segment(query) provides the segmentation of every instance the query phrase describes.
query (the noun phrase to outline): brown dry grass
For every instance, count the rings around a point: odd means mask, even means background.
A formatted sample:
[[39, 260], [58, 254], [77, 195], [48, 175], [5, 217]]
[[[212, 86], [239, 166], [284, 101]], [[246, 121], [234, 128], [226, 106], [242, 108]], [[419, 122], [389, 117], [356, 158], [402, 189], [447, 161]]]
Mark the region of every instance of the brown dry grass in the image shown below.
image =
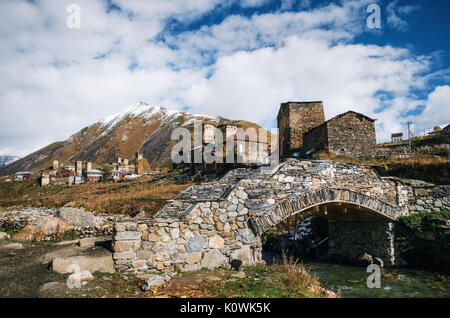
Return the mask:
[[86, 209], [103, 213], [124, 214], [133, 214], [142, 210], [149, 216], [159, 210], [164, 205], [166, 201], [172, 199], [191, 184], [179, 184], [175, 183], [169, 178], [161, 180], [149, 177], [134, 181], [130, 181], [118, 183], [111, 182], [105, 183], [87, 183], [69, 187], [65, 186], [52, 186], [44, 188], [40, 187], [36, 180], [31, 180], [24, 182], [0, 183], [0, 207], [4, 209], [10, 208], [27, 207], [40, 207], [55, 208], [60, 207], [69, 202], [72, 202], [74, 206], [82, 206]]
[[441, 164], [450, 162], [450, 157], [445, 157], [433, 155], [420, 154], [416, 154], [408, 158], [402, 159], [398, 158], [386, 157], [372, 157], [356, 159], [351, 157], [345, 156], [339, 156], [325, 152], [319, 152], [314, 155], [314, 159], [326, 160], [330, 160], [340, 162], [359, 164], [379, 165], [388, 164], [394, 164], [417, 165], [430, 165]]
[[283, 248], [282, 255], [282, 260], [281, 264], [277, 264], [282, 270], [285, 274], [283, 279], [286, 286], [290, 291], [297, 289], [302, 289], [312, 285], [318, 285], [319, 283], [316, 274], [311, 274], [310, 270], [305, 267], [303, 263], [299, 263], [299, 260], [292, 255], [288, 256], [285, 250]]

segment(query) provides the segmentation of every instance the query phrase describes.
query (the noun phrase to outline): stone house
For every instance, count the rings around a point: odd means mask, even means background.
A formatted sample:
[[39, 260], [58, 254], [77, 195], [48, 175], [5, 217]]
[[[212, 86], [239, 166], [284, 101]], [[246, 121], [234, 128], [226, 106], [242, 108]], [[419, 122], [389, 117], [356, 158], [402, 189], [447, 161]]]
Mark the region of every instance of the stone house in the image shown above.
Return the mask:
[[395, 142], [400, 141], [403, 139], [403, 133], [392, 133], [391, 136], [391, 142]]
[[92, 181], [97, 182], [101, 180], [103, 176], [103, 172], [100, 170], [96, 169], [92, 169], [90, 170], [85, 172], [85, 177], [86, 181]]
[[277, 118], [278, 126], [280, 157], [287, 157], [300, 150], [303, 144], [303, 134], [311, 129], [320, 125], [325, 122], [325, 119], [322, 101], [313, 101], [309, 102], [287, 102], [281, 104]]
[[32, 172], [28, 171], [22, 171], [15, 173], [15, 181], [22, 181], [30, 179], [32, 176]]
[[115, 170], [121, 170], [126, 172], [127, 173], [128, 173], [135, 170], [135, 166], [130, 164], [128, 159], [123, 159], [123, 161], [121, 157], [118, 157], [116, 163], [113, 163]]
[[258, 140], [257, 136], [247, 135], [239, 131], [233, 135], [228, 137], [224, 142], [224, 152], [226, 155], [227, 151], [226, 145], [231, 139], [233, 147], [229, 154], [233, 154], [234, 162], [239, 163], [246, 165], [262, 165], [269, 164], [269, 156], [270, 156], [268, 144], [267, 142], [263, 142]]
[[[202, 144], [191, 147], [191, 169], [195, 171], [203, 170], [209, 172], [214, 172], [226, 165], [261, 165], [269, 163], [269, 147], [267, 141], [259, 141], [255, 129], [255, 135], [251, 134], [246, 134], [243, 130], [239, 129], [236, 123], [232, 122], [228, 122], [217, 125], [210, 123], [203, 124], [203, 133]], [[214, 156], [216, 149], [212, 150], [207, 149], [208, 145], [215, 144], [215, 134], [218, 130], [222, 133], [222, 141], [223, 145], [222, 162], [205, 163], [204, 160], [200, 163], [194, 163], [195, 154], [199, 152], [202, 154], [211, 152]], [[233, 158], [231, 163], [226, 157]], [[231, 144], [232, 148], [228, 149], [226, 148]]]
[[114, 170], [111, 171], [111, 178], [115, 181], [124, 179], [124, 178], [128, 173], [126, 171], [114, 169]]
[[348, 112], [335, 116], [322, 124], [310, 130], [303, 135], [303, 141], [302, 152], [307, 153], [324, 150], [335, 155], [343, 155], [353, 157], [363, 157], [375, 154], [376, 140], [374, 121], [376, 120], [362, 114], [352, 111]]
[[65, 171], [74, 172], [76, 171], [75, 165], [66, 165], [68, 166], [64, 166], [63, 168]]
[[298, 154], [307, 154], [324, 150], [332, 153], [336, 155], [344, 155], [354, 157], [361, 157], [375, 154], [376, 139], [374, 120], [362, 114], [352, 111], [341, 114], [325, 121], [323, 106], [322, 101], [314, 101], [312, 102], [287, 102], [281, 104], [277, 119], [278, 120], [280, 157], [287, 157]]
[[50, 174], [47, 172], [43, 172], [40, 180], [42, 188], [43, 187], [50, 185], [69, 185], [77, 184], [81, 183], [81, 177], [76, 175], [74, 172], [59, 172], [58, 174], [54, 175]]

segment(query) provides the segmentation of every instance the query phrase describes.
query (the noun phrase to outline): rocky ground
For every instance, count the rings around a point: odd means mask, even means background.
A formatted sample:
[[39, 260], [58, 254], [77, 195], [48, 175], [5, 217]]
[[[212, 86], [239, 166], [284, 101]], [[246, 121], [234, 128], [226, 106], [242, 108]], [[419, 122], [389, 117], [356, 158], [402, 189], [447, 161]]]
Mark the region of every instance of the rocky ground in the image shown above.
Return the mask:
[[[22, 243], [7, 241], [0, 241], [0, 297], [6, 298], [11, 297], [55, 298], [90, 297], [98, 298], [137, 297], [189, 298], [202, 297], [329, 297], [319, 286], [291, 290], [284, 285], [280, 270], [270, 266], [249, 267], [240, 272], [226, 269], [204, 270], [187, 273], [176, 273], [170, 276], [157, 274], [125, 275], [114, 272], [113, 268], [109, 268], [108, 257], [112, 258], [109, 249], [109, 238], [100, 238], [94, 239], [89, 238], [81, 240], [65, 241], [58, 243]], [[82, 266], [81, 270], [91, 269], [92, 273], [92, 279], [84, 281], [77, 287], [71, 289], [67, 283], [70, 273], [64, 273], [66, 264], [71, 263], [74, 259]]]
[[240, 272], [231, 269], [197, 270], [193, 272], [164, 274], [156, 273], [131, 274], [127, 275], [116, 272], [112, 257], [111, 246], [112, 216], [94, 215], [84, 210], [67, 206], [59, 209], [50, 209], [34, 208], [0, 213], [0, 297], [137, 297], [278, 297], [327, 297], [336, 295], [327, 293], [318, 286], [303, 285], [297, 288], [286, 288], [286, 268], [276, 265], [249, 267]]
[[[59, 297], [63, 297], [78, 296], [66, 287], [67, 274], [58, 273], [51, 265], [56, 260], [69, 260], [74, 257], [83, 257], [89, 260], [98, 267], [102, 265], [106, 267], [104, 260], [111, 257], [109, 252], [102, 246], [88, 246], [84, 247], [76, 246], [77, 241], [68, 241], [56, 244], [52, 243], [23, 243], [3, 241], [0, 244], [0, 297], [40, 297], [44, 296]], [[112, 272], [112, 261], [111, 261], [110, 266]], [[94, 264], [86, 264], [92, 267]]]

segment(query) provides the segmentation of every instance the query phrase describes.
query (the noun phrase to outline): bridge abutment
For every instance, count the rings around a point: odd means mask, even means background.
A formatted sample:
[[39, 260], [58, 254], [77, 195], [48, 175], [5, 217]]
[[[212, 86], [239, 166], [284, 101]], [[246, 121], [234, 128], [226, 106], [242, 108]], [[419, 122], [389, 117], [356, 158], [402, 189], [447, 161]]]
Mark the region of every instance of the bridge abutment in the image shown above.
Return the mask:
[[381, 259], [386, 267], [395, 266], [394, 233], [394, 226], [393, 222], [329, 222], [328, 255], [330, 259], [338, 261], [353, 263], [366, 263], [377, 258]]

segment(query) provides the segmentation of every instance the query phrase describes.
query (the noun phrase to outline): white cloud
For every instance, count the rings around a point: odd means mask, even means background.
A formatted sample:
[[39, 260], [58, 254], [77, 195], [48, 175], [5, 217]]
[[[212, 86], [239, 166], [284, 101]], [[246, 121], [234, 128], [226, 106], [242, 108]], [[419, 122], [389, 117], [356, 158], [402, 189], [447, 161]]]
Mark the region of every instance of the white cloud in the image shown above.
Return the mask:
[[406, 20], [406, 16], [411, 14], [416, 11], [421, 7], [417, 5], [410, 5], [398, 6], [397, 1], [393, 1], [388, 4], [386, 8], [387, 18], [386, 18], [388, 25], [394, 28], [399, 30], [404, 31], [408, 28], [408, 23]]
[[263, 5], [270, 1], [268, 0], [241, 0], [239, 3], [241, 7], [248, 8], [254, 7], [258, 7]]
[[437, 86], [428, 96], [426, 103], [426, 107], [422, 113], [414, 119], [420, 123], [420, 128], [424, 129], [428, 129], [433, 127], [437, 125], [445, 125], [450, 123], [450, 86], [447, 85], [443, 86]]
[[[0, 2], [0, 106], [0, 153], [25, 154], [57, 140], [63, 140], [80, 129], [139, 100], [178, 109], [188, 105], [195, 112], [256, 121], [269, 127], [273, 122], [280, 103], [289, 100], [323, 100], [327, 117], [352, 109], [377, 118], [379, 140], [388, 138], [391, 131], [402, 128], [402, 114], [420, 105], [426, 105], [423, 116], [414, 118], [418, 125], [433, 125], [433, 121], [448, 119], [448, 111], [434, 117], [435, 109], [442, 106], [448, 93], [448, 86], [437, 87], [426, 100], [414, 98], [412, 91], [426, 88], [431, 75], [427, 73], [431, 57], [416, 57], [406, 48], [354, 44], [354, 37], [364, 31], [365, 17], [362, 9], [372, 0], [344, 1], [341, 5], [331, 4], [300, 12], [285, 11], [251, 16], [230, 15], [220, 22], [194, 31], [172, 34], [167, 23], [172, 18], [182, 24], [191, 22], [219, 7], [229, 7], [236, 0], [204, 0], [196, 1], [174, 0], [137, 1], [113, 0], [121, 9], [107, 12], [106, 1], [80, 0], [82, 26], [80, 30], [66, 28], [66, 6], [73, 1], [38, 1], [34, 4], [26, 1], [5, 0]], [[382, 103], [376, 94], [385, 90], [391, 97]], [[397, 15], [409, 14], [412, 10], [401, 6]], [[284, 10], [296, 5], [284, 2]], [[155, 40], [157, 35], [163, 35], [165, 42]], [[309, 6], [308, 0], [297, 4]], [[385, 105], [383, 112], [375, 111]]]

